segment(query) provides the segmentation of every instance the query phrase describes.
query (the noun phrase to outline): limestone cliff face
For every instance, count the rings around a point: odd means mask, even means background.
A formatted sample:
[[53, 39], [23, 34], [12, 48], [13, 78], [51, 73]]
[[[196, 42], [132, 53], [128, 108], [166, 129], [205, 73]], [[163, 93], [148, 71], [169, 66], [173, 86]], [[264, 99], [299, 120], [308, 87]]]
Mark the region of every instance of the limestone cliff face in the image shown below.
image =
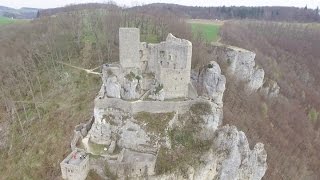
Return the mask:
[[185, 176], [178, 173], [168, 174], [158, 176], [154, 176], [149, 179], [157, 180], [181, 179], [198, 180], [210, 180], [214, 179], [221, 180], [260, 180], [264, 175], [267, 169], [267, 154], [262, 143], [257, 143], [252, 150], [249, 148], [249, 144], [247, 139], [245, 135], [242, 131], [238, 131], [236, 127], [227, 125], [226, 126], [220, 127], [214, 132], [215, 136], [212, 140], [213, 143], [211, 148], [205, 153], [200, 157], [201, 161], [201, 165], [197, 167], [189, 166]]
[[201, 156], [202, 161], [203, 163], [196, 169], [190, 166], [187, 173], [188, 179], [176, 174], [164, 175], [160, 177], [151, 179], [160, 179], [164, 180], [171, 179], [186, 179], [199, 180], [197, 179], [206, 180], [218, 179], [221, 180], [260, 180], [264, 175], [267, 168], [266, 160], [267, 156], [263, 143], [259, 143], [254, 146], [253, 150], [250, 150], [248, 142], [246, 137], [244, 133], [236, 129], [236, 127], [227, 125], [218, 129], [215, 134], [216, 136], [213, 140], [213, 145], [211, 149], [206, 153]]
[[240, 80], [248, 82], [248, 91], [257, 91], [263, 84], [264, 75], [264, 71], [263, 69], [256, 66], [255, 62], [255, 58], [256, 54], [250, 51], [234, 47], [229, 47], [231, 48], [228, 48], [226, 53], [227, 57], [227, 61], [230, 66], [228, 67], [228, 71], [233, 74]]
[[[265, 77], [265, 73], [263, 69], [256, 64], [255, 59], [256, 55], [255, 53], [241, 48], [230, 46], [223, 45], [219, 44], [214, 44], [213, 47], [214, 51], [213, 54], [214, 58], [219, 59], [220, 63], [226, 64], [227, 68], [226, 69], [228, 73], [232, 75], [238, 80], [242, 81], [247, 84], [245, 88], [248, 93], [258, 92], [256, 91], [262, 91], [267, 94], [268, 97], [272, 97], [276, 97], [279, 93], [280, 87], [276, 85], [272, 84], [272, 85], [268, 83]], [[269, 96], [269, 90], [271, 91]]]
[[200, 83], [202, 87], [202, 95], [205, 96], [209, 97], [214, 102], [218, 104], [223, 104], [222, 100], [223, 94], [225, 90], [226, 79], [224, 75], [221, 74], [221, 70], [219, 65], [214, 61], [212, 61], [206, 66], [208, 67], [205, 67], [200, 75]]
[[250, 150], [248, 141], [245, 135], [242, 131], [238, 131], [236, 127], [227, 125], [220, 128], [216, 131], [213, 146], [209, 154], [203, 156], [204, 159], [208, 156], [216, 161], [215, 167], [216, 175], [207, 178], [210, 179], [214, 179], [215, 177], [219, 177], [218, 179], [224, 180], [233, 179], [245, 179], [258, 180], [262, 178], [267, 168], [266, 160], [267, 156], [263, 143], [259, 143], [255, 145], [253, 150]]

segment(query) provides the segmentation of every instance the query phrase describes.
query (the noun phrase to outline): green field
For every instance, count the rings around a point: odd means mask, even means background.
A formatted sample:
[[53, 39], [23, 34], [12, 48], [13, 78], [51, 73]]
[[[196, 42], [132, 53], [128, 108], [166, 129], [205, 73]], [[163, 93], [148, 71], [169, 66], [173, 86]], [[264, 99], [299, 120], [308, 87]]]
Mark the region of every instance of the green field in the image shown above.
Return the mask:
[[201, 35], [206, 41], [211, 42], [217, 41], [219, 38], [219, 30], [221, 25], [212, 23], [213, 24], [205, 23], [194, 23], [192, 22], [191, 24], [193, 33], [196, 37], [200, 32]]
[[13, 19], [1, 16], [0, 17], [0, 26], [5, 25], [11, 24], [15, 23], [26, 22], [26, 20], [18, 19]]

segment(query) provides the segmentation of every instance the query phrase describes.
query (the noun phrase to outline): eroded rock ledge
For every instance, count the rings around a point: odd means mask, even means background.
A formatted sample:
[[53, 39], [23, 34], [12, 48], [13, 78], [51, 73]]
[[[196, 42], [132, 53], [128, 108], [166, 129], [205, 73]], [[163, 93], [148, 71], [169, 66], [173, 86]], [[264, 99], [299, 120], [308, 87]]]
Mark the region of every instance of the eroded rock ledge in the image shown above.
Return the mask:
[[214, 43], [216, 44], [212, 44], [213, 51], [212, 55], [215, 60], [216, 58], [218, 62], [223, 64], [226, 68], [226, 73], [228, 73], [236, 78], [236, 80], [246, 83], [246, 91], [249, 93], [253, 93], [259, 91], [264, 95], [271, 98], [279, 95], [280, 88], [276, 81], [271, 80], [267, 78], [265, 78], [265, 74], [264, 70], [260, 66], [256, 64], [255, 60], [256, 54], [248, 50], [237, 47], [221, 44]]

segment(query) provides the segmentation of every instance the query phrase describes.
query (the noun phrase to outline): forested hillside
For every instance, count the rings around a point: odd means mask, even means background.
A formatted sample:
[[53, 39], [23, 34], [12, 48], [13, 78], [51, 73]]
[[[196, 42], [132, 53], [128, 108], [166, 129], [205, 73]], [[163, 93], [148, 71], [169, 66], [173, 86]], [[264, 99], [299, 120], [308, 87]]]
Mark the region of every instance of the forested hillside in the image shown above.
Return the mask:
[[[289, 7], [235, 7], [237, 6], [227, 7], [224, 6], [220, 7], [207, 7], [187, 6], [172, 4], [156, 3], [152, 4], [137, 6], [130, 8], [122, 7], [122, 9], [127, 9], [128, 11], [137, 12], [145, 14], [151, 14], [155, 15], [164, 14], [173, 14], [180, 17], [194, 19], [217, 19], [221, 20], [236, 19], [252, 19], [274, 21], [312, 22], [316, 22], [320, 21], [319, 8], [315, 9], [310, 9], [307, 7], [303, 8]], [[90, 9], [103, 8], [118, 7], [113, 4], [104, 4], [93, 3], [89, 4], [72, 5], [62, 8], [56, 8], [40, 10], [38, 16], [49, 16], [57, 14], [63, 12], [69, 12], [82, 9]]]
[[319, 9], [318, 8], [314, 10], [306, 8], [284, 7], [234, 7], [236, 6], [228, 7], [207, 7], [185, 6], [173, 4], [162, 4], [153, 4], [134, 7], [130, 9], [144, 13], [171, 13], [182, 17], [194, 19], [217, 19], [221, 20], [236, 19], [253, 19], [273, 21], [288, 21], [311, 22], [320, 21]]
[[320, 166], [320, 139], [319, 135], [320, 119], [319, 115], [320, 107], [320, 96], [319, 92], [320, 84], [320, 54], [319, 50], [320, 44], [320, 24], [277, 23], [254, 21], [231, 21], [224, 24], [221, 31], [222, 41], [225, 43], [249, 49], [257, 53], [256, 61], [265, 69], [267, 78], [276, 80], [281, 88], [280, 93], [284, 96], [274, 99], [266, 99], [260, 95], [252, 96], [247, 96], [243, 94], [239, 87], [232, 85], [229, 81], [225, 97], [225, 122], [235, 125], [244, 131], [252, 142], [262, 141], [266, 145], [266, 149], [268, 153], [268, 162], [269, 168], [265, 177], [267, 179], [318, 179], [320, 176], [319, 170]]

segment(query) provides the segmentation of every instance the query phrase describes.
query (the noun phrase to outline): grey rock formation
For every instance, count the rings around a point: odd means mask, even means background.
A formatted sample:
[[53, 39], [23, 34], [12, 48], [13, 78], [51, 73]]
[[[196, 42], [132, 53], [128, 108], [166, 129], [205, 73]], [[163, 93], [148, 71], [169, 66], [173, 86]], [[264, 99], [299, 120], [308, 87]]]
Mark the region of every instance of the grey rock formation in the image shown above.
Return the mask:
[[201, 162], [200, 166], [196, 168], [189, 166], [187, 173], [188, 178], [184, 177], [178, 173], [167, 174], [150, 178], [153, 179], [158, 179], [165, 180], [169, 179], [210, 180], [214, 179], [219, 180], [260, 180], [264, 175], [267, 169], [267, 165], [266, 160], [267, 156], [266, 152], [262, 143], [258, 143], [254, 146], [253, 150], [250, 150], [248, 141], [244, 133], [240, 131], [238, 131], [236, 127], [227, 125], [218, 128], [213, 139], [213, 144], [209, 151], [208, 151], [201, 156]]
[[114, 141], [112, 141], [108, 149], [108, 153], [111, 154], [113, 153], [116, 147], [116, 142]]
[[263, 86], [260, 91], [265, 97], [274, 98], [274, 97], [278, 97], [278, 96], [280, 92], [280, 88], [277, 82], [274, 81], [269, 79], [266, 79]]
[[226, 79], [224, 75], [221, 74], [221, 70], [219, 65], [214, 61], [211, 61], [209, 65], [204, 69], [201, 75], [200, 75], [202, 79], [203, 93], [202, 95], [209, 97], [212, 101], [218, 104], [222, 104], [223, 102], [222, 103], [223, 94], [225, 90]]
[[265, 73], [263, 69], [256, 69], [250, 78], [249, 81], [247, 88], [249, 89], [246, 89], [250, 92], [251, 91], [255, 91], [262, 87], [264, 81], [264, 77]]
[[260, 143], [256, 144], [253, 150], [250, 150], [248, 142], [246, 137], [244, 133], [238, 130], [233, 126], [226, 125], [226, 126], [219, 128], [216, 133], [216, 136], [213, 141], [213, 147], [206, 153], [201, 157], [203, 164], [194, 171], [194, 174], [189, 174], [189, 179], [200, 179], [209, 180], [213, 179], [226, 180], [260, 180], [264, 175], [266, 171], [267, 167], [266, 159], [267, 155], [263, 144]]
[[216, 105], [212, 104], [213, 106], [213, 113], [209, 115], [202, 115], [201, 117], [203, 120], [202, 131], [200, 132], [201, 134], [201, 138], [204, 139], [211, 139], [214, 135], [214, 133], [222, 123], [223, 116], [223, 112], [222, 108], [217, 107], [214, 107]]
[[255, 62], [255, 58], [256, 54], [250, 51], [243, 49], [235, 47], [228, 47], [227, 50], [226, 54], [227, 58], [227, 62], [230, 66], [228, 68], [229, 71], [237, 77], [237, 79], [247, 82], [248, 82], [248, 84], [247, 88], [248, 92], [253, 92], [258, 90], [263, 84], [264, 74], [265, 74], [263, 69], [256, 66]]
[[150, 136], [143, 127], [143, 125], [139, 123], [133, 118], [131, 114], [126, 113], [120, 110], [111, 108], [107, 109], [99, 109], [95, 108], [95, 121], [93, 124], [91, 129], [88, 134], [91, 142], [104, 145], [109, 146], [109, 148], [114, 149], [112, 143], [116, 142], [116, 145], [121, 148], [129, 149], [141, 152], [148, 151], [154, 151], [155, 147], [156, 141], [151, 141]]
[[147, 147], [152, 145], [148, 142], [150, 142], [150, 138], [146, 132], [137, 124], [131, 121], [126, 121], [124, 125], [118, 130], [120, 130], [119, 134], [120, 136], [118, 142], [119, 147], [140, 151], [144, 151], [144, 147]]
[[107, 78], [106, 83], [105, 89], [106, 91], [106, 95], [109, 97], [116, 98], [120, 98], [121, 86], [119, 82], [118, 81], [116, 76], [111, 76]]
[[138, 84], [138, 80], [134, 78], [130, 80], [126, 79], [123, 85], [122, 86], [121, 93], [121, 97], [126, 100], [131, 100], [139, 98], [139, 93], [137, 92], [138, 88], [137, 89]]
[[149, 98], [154, 100], [163, 101], [165, 98], [165, 92], [163, 88], [163, 85], [156, 81], [154, 81], [151, 86]]
[[165, 98], [165, 92], [162, 88], [161, 90], [158, 90], [160, 91], [155, 93], [155, 91], [151, 92], [153, 93], [149, 95], [149, 98], [153, 100], [163, 101]]

